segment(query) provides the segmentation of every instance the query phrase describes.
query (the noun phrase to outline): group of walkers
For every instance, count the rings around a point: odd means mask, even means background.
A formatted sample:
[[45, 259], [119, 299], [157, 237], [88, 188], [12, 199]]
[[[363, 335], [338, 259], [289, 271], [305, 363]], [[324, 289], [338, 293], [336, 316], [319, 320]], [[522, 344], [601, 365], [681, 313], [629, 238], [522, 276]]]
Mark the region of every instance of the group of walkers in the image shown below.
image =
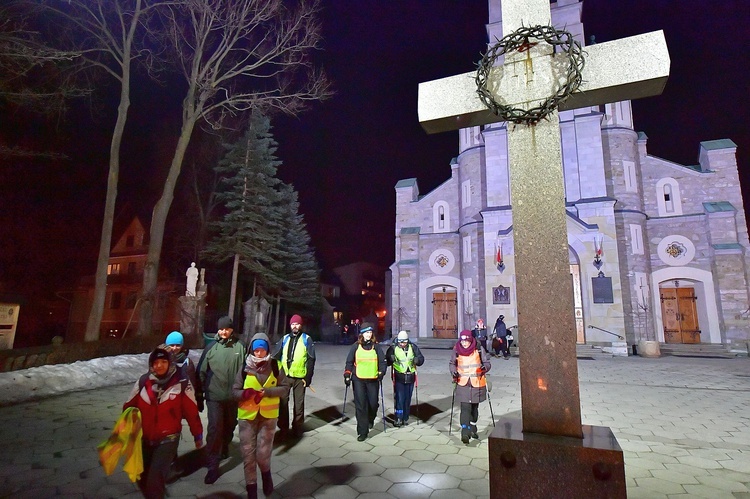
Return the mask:
[[[123, 409], [139, 409], [141, 418], [143, 469], [137, 484], [146, 498], [164, 498], [166, 484], [176, 457], [184, 418], [187, 422], [197, 450], [203, 447], [203, 427], [199, 414], [206, 408], [208, 412], [205, 446], [206, 484], [213, 484], [220, 476], [220, 462], [228, 457], [235, 428], [239, 425], [239, 437], [248, 498], [257, 498], [259, 468], [263, 493], [268, 497], [274, 489], [271, 471], [271, 456], [277, 426], [280, 440], [288, 438], [290, 432], [289, 397], [293, 399], [291, 434], [297, 439], [303, 435], [305, 391], [311, 387], [315, 364], [315, 349], [311, 337], [302, 330], [302, 317], [294, 314], [290, 320], [290, 330], [273, 349], [267, 334], [256, 333], [246, 346], [235, 336], [231, 317], [219, 318], [215, 340], [204, 349], [197, 367], [189, 358], [182, 334], [174, 330], [149, 356], [149, 371], [137, 380]], [[406, 331], [399, 332], [394, 343], [384, 352], [377, 344], [372, 324], [364, 322], [359, 329], [358, 337], [346, 356], [344, 375], [345, 395], [352, 386], [356, 417], [357, 441], [364, 441], [373, 427], [383, 395], [383, 380], [390, 365], [394, 400], [394, 427], [409, 425], [412, 394], [417, 383], [417, 367], [423, 365], [424, 357], [417, 345], [411, 342]], [[486, 349], [486, 333], [482, 342], [480, 319], [474, 331], [462, 330], [452, 353], [449, 368], [454, 384], [453, 396], [460, 404], [461, 441], [467, 445], [472, 437], [477, 439], [478, 404], [487, 398], [486, 375], [491, 368]]]
[[504, 315], [499, 315], [492, 332], [489, 336], [482, 318], [478, 319], [474, 328], [471, 332], [473, 336], [481, 346], [484, 351], [492, 356], [498, 357], [502, 354], [503, 358], [507, 360], [511, 357], [510, 348], [514, 339], [510, 331], [507, 327], [504, 321]]

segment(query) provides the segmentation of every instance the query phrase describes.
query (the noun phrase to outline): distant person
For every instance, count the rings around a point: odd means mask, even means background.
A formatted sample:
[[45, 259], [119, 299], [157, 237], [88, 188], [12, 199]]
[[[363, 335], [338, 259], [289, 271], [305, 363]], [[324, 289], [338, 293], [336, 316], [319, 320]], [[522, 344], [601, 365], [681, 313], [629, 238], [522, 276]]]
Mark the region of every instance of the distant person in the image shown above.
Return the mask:
[[412, 394], [415, 386], [417, 373], [417, 366], [421, 366], [424, 362], [424, 357], [417, 345], [410, 342], [407, 331], [400, 331], [397, 336], [397, 341], [389, 347], [386, 353], [386, 362], [392, 369], [393, 384], [395, 404], [395, 418], [394, 426], [398, 427], [408, 424]]
[[353, 344], [348, 354], [345, 365], [344, 380], [346, 386], [353, 385], [353, 392], [357, 425], [357, 441], [364, 441], [373, 427], [379, 406], [378, 399], [380, 384], [387, 368], [385, 358], [381, 350], [377, 347], [372, 324], [363, 322], [357, 343]]
[[492, 368], [489, 359], [483, 358], [475, 340], [472, 336], [471, 331], [465, 330], [459, 334], [459, 340], [454, 347], [449, 364], [449, 369], [455, 385], [455, 398], [460, 404], [461, 441], [465, 444], [470, 443], [470, 438], [479, 439], [478, 432], [476, 424], [479, 416], [478, 409], [479, 403], [486, 399], [487, 394], [485, 374]]
[[161, 348], [157, 348], [149, 355], [149, 371], [138, 379], [133, 387], [127, 402], [123, 406], [123, 410], [132, 407], [139, 409], [142, 423], [142, 448], [144, 469], [138, 484], [145, 498], [162, 498], [165, 494], [166, 483], [170, 467], [177, 454], [177, 450], [182, 430], [182, 418], [187, 421], [197, 449], [203, 447], [203, 430], [192, 385], [187, 378], [182, 378], [169, 352]]
[[504, 319], [504, 315], [499, 315], [494, 327], [493, 332], [492, 349], [495, 356], [500, 356], [501, 352], [505, 360], [510, 359], [510, 354], [507, 336], [508, 336], [508, 331]]
[[[283, 337], [274, 356], [279, 362], [289, 380], [294, 404], [292, 424], [292, 434], [299, 439], [303, 434], [305, 395], [306, 388], [311, 386], [315, 364], [315, 357], [314, 342], [308, 334], [302, 331], [302, 317], [296, 314], [290, 318], [290, 332]], [[278, 425], [280, 429], [280, 438], [285, 438], [289, 430], [289, 396], [281, 397]]]
[[487, 329], [482, 318], [479, 318], [476, 323], [474, 330], [471, 332], [473, 336], [481, 346], [486, 353], [488, 352], [487, 345]]
[[244, 367], [245, 348], [234, 333], [232, 318], [223, 315], [218, 321], [217, 326], [218, 330], [213, 344], [205, 349], [198, 365], [198, 376], [203, 389], [208, 411], [208, 423], [206, 453], [208, 471], [203, 483], [212, 484], [220, 477], [219, 460], [229, 458], [229, 445], [232, 439], [237, 422], [237, 403], [232, 394], [232, 386], [237, 375]]
[[239, 436], [244, 465], [244, 474], [248, 499], [257, 499], [257, 469], [261, 468], [262, 486], [265, 496], [270, 496], [274, 489], [271, 470], [271, 460], [274, 436], [279, 412], [280, 399], [287, 396], [289, 389], [288, 379], [276, 360], [269, 355], [270, 345], [268, 337], [263, 333], [257, 333], [252, 338], [244, 367], [236, 376], [233, 386], [233, 396], [238, 402]]

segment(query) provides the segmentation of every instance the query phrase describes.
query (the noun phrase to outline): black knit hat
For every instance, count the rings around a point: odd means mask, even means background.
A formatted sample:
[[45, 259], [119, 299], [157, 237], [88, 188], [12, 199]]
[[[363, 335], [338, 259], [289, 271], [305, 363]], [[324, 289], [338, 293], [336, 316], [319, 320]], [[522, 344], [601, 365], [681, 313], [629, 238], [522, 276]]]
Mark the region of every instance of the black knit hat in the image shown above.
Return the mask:
[[233, 322], [230, 316], [222, 316], [218, 321], [217, 326], [217, 330], [228, 329], [232, 328], [233, 330]]
[[149, 355], [149, 366], [152, 366], [156, 360], [160, 359], [164, 359], [171, 363], [173, 362], [171, 353], [166, 350], [162, 348], [157, 348]]

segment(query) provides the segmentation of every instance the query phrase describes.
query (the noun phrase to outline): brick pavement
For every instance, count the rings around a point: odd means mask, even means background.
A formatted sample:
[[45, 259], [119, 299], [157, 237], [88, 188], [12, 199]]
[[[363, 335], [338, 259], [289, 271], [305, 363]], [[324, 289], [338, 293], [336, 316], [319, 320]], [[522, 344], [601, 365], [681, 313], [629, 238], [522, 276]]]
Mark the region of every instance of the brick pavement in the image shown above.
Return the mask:
[[[628, 497], [669, 498], [705, 497], [750, 499], [750, 361], [746, 359], [706, 359], [665, 357], [654, 359], [633, 357], [579, 361], [583, 423], [611, 426], [625, 454]], [[379, 417], [369, 439], [357, 443], [354, 419], [340, 419], [344, 390], [342, 375], [347, 346], [316, 345], [318, 360], [312, 392], [307, 393], [307, 430], [302, 440], [276, 445], [272, 462], [276, 490], [272, 497], [359, 498], [489, 498], [487, 437], [493, 426], [487, 402], [480, 405], [480, 439], [465, 447], [459, 440], [456, 409], [452, 435], [448, 435], [452, 387], [447, 372], [448, 350], [424, 350], [426, 361], [419, 378], [419, 416], [423, 421], [398, 429], [389, 426], [385, 432]], [[95, 448], [108, 435], [131, 385], [120, 385], [0, 407], [0, 497], [29, 498], [63, 497], [70, 498], [141, 497], [120, 469], [107, 478], [98, 463]], [[228, 459], [221, 464], [223, 475], [214, 485], [203, 485], [204, 468], [168, 486], [169, 497], [238, 497], [245, 494], [242, 467], [236, 436]], [[493, 358], [491, 401], [495, 417], [510, 414], [520, 417], [520, 392], [517, 357], [507, 361]], [[385, 386], [386, 418], [393, 409], [391, 387]], [[181, 455], [193, 447], [187, 429], [180, 447]], [[350, 391], [346, 413], [353, 418], [354, 412]]]

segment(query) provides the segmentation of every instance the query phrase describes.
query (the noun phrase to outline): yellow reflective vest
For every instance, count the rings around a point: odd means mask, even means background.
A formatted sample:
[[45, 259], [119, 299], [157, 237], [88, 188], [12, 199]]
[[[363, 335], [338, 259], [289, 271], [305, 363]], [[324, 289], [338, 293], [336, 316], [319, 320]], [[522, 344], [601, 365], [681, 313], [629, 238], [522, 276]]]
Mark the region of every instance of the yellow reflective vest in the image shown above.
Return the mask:
[[[264, 396], [257, 405], [253, 399], [243, 400], [238, 403], [238, 419], [254, 420], [259, 412], [264, 417], [268, 419], [278, 418], [280, 398]], [[278, 384], [272, 370], [262, 387], [255, 375], [247, 375], [244, 380], [243, 389], [251, 388], [259, 391], [266, 388], [274, 387]]]
[[360, 344], [356, 350], [354, 363], [355, 367], [355, 374], [360, 379], [376, 379], [378, 375], [378, 359], [375, 345], [369, 350], [364, 349]]

